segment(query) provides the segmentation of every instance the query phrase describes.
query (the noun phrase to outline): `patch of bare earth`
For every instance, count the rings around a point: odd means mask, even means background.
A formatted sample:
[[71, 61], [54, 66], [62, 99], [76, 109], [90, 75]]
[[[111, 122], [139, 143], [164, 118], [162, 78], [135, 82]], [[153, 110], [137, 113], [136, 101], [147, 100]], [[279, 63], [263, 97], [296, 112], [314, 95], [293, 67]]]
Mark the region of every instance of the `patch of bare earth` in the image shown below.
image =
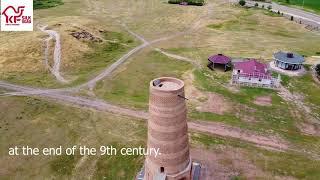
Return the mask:
[[297, 123], [297, 128], [303, 133], [307, 135], [318, 136], [320, 136], [320, 128], [318, 119], [314, 116], [313, 115], [311, 109], [304, 101], [304, 96], [300, 94], [294, 94], [290, 92], [290, 91], [283, 87], [282, 87], [280, 93], [279, 91], [279, 96], [280, 96], [285, 100], [289, 102], [293, 102], [296, 107], [297, 105], [298, 109], [298, 110], [291, 108], [290, 109], [290, 113], [295, 117], [298, 119], [305, 121], [303, 122]]
[[254, 101], [254, 104], [261, 106], [272, 106], [272, 97], [270, 96], [258, 96], [260, 97], [256, 97]]
[[312, 76], [317, 85], [320, 85], [320, 77], [317, 73], [315, 69], [315, 66], [313, 66], [312, 69]]
[[304, 102], [304, 96], [302, 94], [292, 93], [287, 89], [285, 87], [281, 87], [279, 93], [277, 94], [285, 100], [285, 101], [289, 102], [293, 102], [298, 108], [302, 110], [308, 114], [312, 113], [311, 112], [311, 110]]
[[201, 112], [209, 112], [222, 115], [227, 112], [231, 111], [232, 107], [232, 103], [228, 101], [221, 95], [214, 93], [203, 92], [199, 90], [193, 85], [194, 77], [192, 71], [189, 71], [184, 74], [183, 78], [185, 83], [185, 90], [186, 96], [190, 99], [192, 103], [196, 105], [196, 109]]
[[241, 104], [237, 105], [234, 104], [227, 99], [223, 96], [219, 94], [210, 92], [203, 92], [199, 90], [193, 85], [194, 79], [193, 72], [189, 71], [184, 74], [183, 78], [185, 83], [185, 89], [186, 97], [188, 97], [192, 103], [196, 106], [196, 110], [200, 112], [207, 112], [222, 115], [226, 113], [231, 113], [233, 110], [236, 114], [235, 115], [242, 120], [246, 122], [255, 122], [257, 121], [255, 117], [251, 114], [255, 112], [256, 110], [247, 106]]
[[222, 115], [227, 112], [228, 112], [232, 109], [232, 105], [221, 95], [214, 93], [207, 93], [207, 97], [208, 97], [207, 101], [203, 102], [200, 106], [199, 105], [196, 109], [201, 112], [209, 112], [217, 114]]
[[262, 148], [275, 150], [279, 151], [283, 151], [288, 149], [289, 147], [289, 143], [279, 137], [277, 137], [274, 135], [260, 135], [254, 132], [236, 127], [229, 126], [222, 123], [214, 122], [193, 121], [188, 123], [189, 128], [191, 131], [202, 132], [216, 135], [225, 137], [229, 137], [243, 140]]
[[96, 164], [99, 159], [99, 157], [93, 156], [83, 156], [76, 165], [76, 166], [73, 172], [73, 176], [72, 180], [80, 179], [83, 177], [87, 177], [88, 179], [92, 179], [93, 174], [94, 175], [96, 168]]
[[239, 176], [244, 177], [247, 179], [256, 179], [260, 178], [271, 179], [295, 179], [290, 177], [276, 177], [269, 173], [263, 171], [258, 167], [249, 159], [247, 158], [248, 154], [244, 150], [238, 149], [222, 146], [221, 146], [216, 149], [207, 150], [199, 148], [191, 148], [191, 156], [194, 162], [201, 162], [201, 179], [208, 180], [229, 180], [233, 177]]
[[185, 91], [186, 97], [187, 97], [194, 103], [200, 103], [200, 101], [199, 100], [207, 98], [205, 94], [196, 88], [193, 84], [194, 80], [194, 76], [192, 72], [193, 71], [188, 71], [183, 74], [183, 77], [185, 85]]
[[234, 106], [234, 110], [236, 117], [240, 119], [245, 122], [249, 122], [252, 123], [257, 122], [257, 120], [255, 116], [253, 115], [256, 111], [257, 110], [246, 105], [240, 104], [236, 105], [238, 106]]
[[320, 126], [315, 124], [307, 123], [309, 122], [305, 122], [303, 123], [299, 123], [297, 126], [301, 132], [307, 135], [316, 136], [320, 136]]

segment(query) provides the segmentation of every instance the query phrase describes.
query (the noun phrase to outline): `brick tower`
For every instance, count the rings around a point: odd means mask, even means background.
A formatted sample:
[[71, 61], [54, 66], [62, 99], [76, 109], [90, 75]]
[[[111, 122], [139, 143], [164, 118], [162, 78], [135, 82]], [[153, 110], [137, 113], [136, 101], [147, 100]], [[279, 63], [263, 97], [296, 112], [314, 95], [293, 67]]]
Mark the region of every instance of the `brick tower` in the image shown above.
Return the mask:
[[150, 82], [149, 114], [148, 127], [148, 142], [147, 144], [148, 148], [159, 148], [161, 154], [156, 157], [150, 155], [146, 157], [144, 180], [191, 180], [191, 171], [192, 163], [189, 152], [187, 117], [187, 110], [184, 95], [184, 82], [175, 78], [163, 77], [154, 80]]

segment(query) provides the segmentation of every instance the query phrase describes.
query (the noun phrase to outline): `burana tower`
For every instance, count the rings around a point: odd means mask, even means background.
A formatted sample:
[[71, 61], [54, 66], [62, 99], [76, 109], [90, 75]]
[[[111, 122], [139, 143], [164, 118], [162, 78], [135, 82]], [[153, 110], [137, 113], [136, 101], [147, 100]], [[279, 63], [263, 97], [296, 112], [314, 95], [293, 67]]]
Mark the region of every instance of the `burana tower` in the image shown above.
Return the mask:
[[191, 171], [192, 163], [189, 152], [187, 117], [187, 110], [184, 95], [184, 82], [178, 79], [165, 77], [154, 80], [150, 82], [149, 116], [148, 125], [148, 148], [159, 148], [161, 154], [156, 157], [150, 155], [146, 157], [144, 180], [191, 180]]

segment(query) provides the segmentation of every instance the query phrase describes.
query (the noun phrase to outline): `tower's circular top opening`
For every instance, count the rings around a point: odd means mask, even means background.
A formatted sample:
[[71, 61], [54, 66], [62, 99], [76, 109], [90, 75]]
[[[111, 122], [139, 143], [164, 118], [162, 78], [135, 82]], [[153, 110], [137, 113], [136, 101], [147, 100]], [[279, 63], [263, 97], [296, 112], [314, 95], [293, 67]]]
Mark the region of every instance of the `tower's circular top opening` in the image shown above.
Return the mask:
[[175, 91], [180, 89], [184, 87], [184, 82], [181, 80], [175, 78], [169, 77], [163, 77], [155, 79], [150, 82], [150, 86], [158, 90], [165, 91]]

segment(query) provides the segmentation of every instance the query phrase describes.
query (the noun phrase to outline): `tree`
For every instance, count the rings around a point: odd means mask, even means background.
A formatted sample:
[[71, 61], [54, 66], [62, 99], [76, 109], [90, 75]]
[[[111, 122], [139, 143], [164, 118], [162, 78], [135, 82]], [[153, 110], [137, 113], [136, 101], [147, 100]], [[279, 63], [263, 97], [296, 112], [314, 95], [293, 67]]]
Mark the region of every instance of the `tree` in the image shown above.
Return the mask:
[[320, 76], [320, 64], [317, 64], [315, 68], [315, 70], [318, 76]]
[[242, 7], [243, 6], [246, 4], [246, 1], [244, 0], [240, 0], [239, 3]]

